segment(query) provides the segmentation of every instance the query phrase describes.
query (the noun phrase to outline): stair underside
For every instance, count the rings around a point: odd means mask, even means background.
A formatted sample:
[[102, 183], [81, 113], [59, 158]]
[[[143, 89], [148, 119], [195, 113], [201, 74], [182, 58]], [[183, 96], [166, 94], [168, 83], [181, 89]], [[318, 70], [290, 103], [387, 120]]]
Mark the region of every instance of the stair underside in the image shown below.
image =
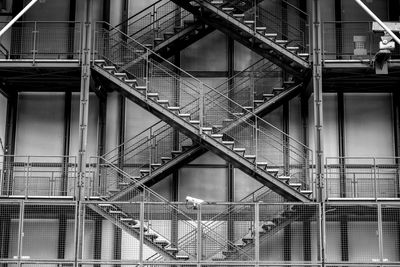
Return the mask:
[[259, 168], [255, 168], [253, 164], [210, 136], [203, 134], [199, 139], [199, 129], [195, 127], [183, 118], [180, 117], [170, 112], [166, 112], [165, 108], [155, 102], [148, 99], [142, 94], [126, 84], [116, 77], [95, 64], [92, 69], [94, 70], [108, 80], [117, 85], [117, 87], [124, 96], [136, 103], [172, 126], [176, 128], [190, 138], [194, 140], [198, 140], [204, 147], [230, 162], [235, 166], [254, 178], [261, 183], [275, 191], [291, 201], [299, 201], [308, 202], [311, 200], [285, 183], [276, 179], [273, 175], [267, 173]]
[[[310, 67], [308, 62], [287, 50], [282, 46], [256, 32], [255, 32], [229, 15], [220, 11], [220, 10], [211, 4], [205, 1], [201, 1], [201, 5], [209, 12], [200, 11], [198, 7], [191, 4], [191, 2], [184, 0], [171, 0], [195, 15], [198, 19], [223, 32], [255, 52], [259, 54], [290, 73], [303, 80], [308, 74]], [[260, 47], [260, 43], [267, 46], [268, 49]]]
[[[111, 222], [122, 230], [129, 234], [135, 238], [140, 239], [140, 232], [137, 230], [135, 230], [108, 213], [99, 207], [95, 204], [89, 204], [88, 207]], [[167, 259], [172, 260], [176, 260], [176, 258], [159, 247], [159, 246], [145, 238], [143, 240], [144, 244], [155, 250], [158, 253]]]

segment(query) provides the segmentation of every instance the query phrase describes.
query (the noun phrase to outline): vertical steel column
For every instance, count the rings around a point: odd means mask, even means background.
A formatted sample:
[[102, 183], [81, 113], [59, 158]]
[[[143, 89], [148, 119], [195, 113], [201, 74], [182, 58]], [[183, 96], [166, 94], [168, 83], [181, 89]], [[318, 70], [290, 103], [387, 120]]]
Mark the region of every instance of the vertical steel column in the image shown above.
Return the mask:
[[291, 261], [291, 247], [292, 231], [291, 224], [290, 224], [284, 227], [284, 236], [283, 253], [284, 261]]
[[[309, 145], [309, 134], [308, 121], [309, 117], [308, 102], [309, 97], [307, 92], [304, 90], [301, 94], [301, 112], [302, 134], [302, 138], [303, 144], [308, 147]], [[307, 154], [307, 156], [304, 160], [304, 165], [305, 167], [303, 173], [305, 178], [310, 180], [310, 175], [313, 175], [311, 171], [312, 170], [312, 166], [310, 166], [309, 157], [309, 151], [305, 151], [303, 152]], [[310, 187], [312, 188], [312, 181], [311, 179]]]
[[[118, 168], [122, 170], [123, 170], [124, 160], [124, 148], [126, 119], [126, 100], [124, 96], [120, 94], [119, 98], [119, 102], [120, 106], [119, 111], [119, 131], [118, 146], [119, 144], [118, 153]], [[120, 174], [118, 174], [118, 179], [122, 179]]]
[[63, 157], [64, 155], [62, 166], [63, 169], [62, 174], [62, 184], [61, 191], [63, 196], [67, 196], [68, 185], [69, 169], [69, 165], [70, 143], [71, 121], [71, 103], [72, 95], [71, 91], [67, 91], [66, 93], [65, 91], [64, 112], [64, 129], [63, 152]]
[[69, 21], [73, 22], [68, 26], [70, 27], [68, 33], [69, 35], [68, 40], [68, 52], [70, 53], [67, 57], [68, 59], [72, 59], [74, 56], [74, 47], [75, 39], [74, 41], [75, 35], [75, 30], [76, 24], [74, 23], [75, 19], [76, 4], [76, 0], [70, 0], [69, 15]]
[[6, 157], [5, 162], [6, 169], [4, 174], [3, 187], [2, 185], [3, 190], [2, 194], [7, 195], [12, 194], [13, 174], [13, 164], [14, 160], [13, 156], [15, 153], [16, 128], [17, 119], [18, 101], [18, 93], [12, 93], [7, 100], [7, 108], [5, 134], [4, 146], [5, 152]]
[[22, 247], [23, 241], [24, 223], [25, 207], [25, 203], [22, 199], [22, 201], [20, 201], [19, 221], [17, 244], [17, 254], [18, 262], [17, 266], [20, 267], [21, 265], [21, 263], [20, 262], [23, 251], [23, 245]]
[[87, 157], [86, 159], [87, 142], [88, 120], [89, 106], [90, 76], [91, 76], [90, 69], [91, 62], [92, 28], [91, 22], [92, 20], [92, 0], [86, 0], [84, 6], [84, 13], [85, 15], [83, 31], [81, 61], [81, 79], [80, 98], [79, 121], [79, 143], [78, 166], [77, 172], [78, 176], [76, 195], [77, 203], [77, 221], [78, 225], [75, 230], [75, 249], [74, 253], [75, 259], [75, 266], [78, 266], [78, 262], [82, 257], [83, 235], [84, 213], [84, 208], [81, 201], [84, 197], [84, 191]]
[[[316, 179], [317, 201], [321, 203], [325, 202], [324, 189], [324, 171], [323, 138], [323, 105], [322, 82], [322, 60], [321, 56], [322, 42], [321, 19], [320, 0], [312, 0], [312, 38], [313, 60], [313, 81], [314, 103], [315, 138]], [[325, 263], [325, 225], [323, 219], [324, 206], [320, 213], [320, 219], [318, 225], [320, 236], [318, 239], [318, 259], [324, 267]]]
[[[228, 99], [234, 99], [234, 92], [231, 90], [234, 86], [234, 82], [231, 78], [234, 74], [234, 41], [231, 37], [227, 36], [227, 57], [228, 77], [229, 81], [228, 86]], [[228, 189], [227, 202], [235, 202], [234, 189], [235, 180], [234, 173], [234, 167], [231, 163], [227, 162], [227, 185]], [[235, 240], [234, 239], [234, 219], [231, 213], [229, 213], [228, 216], [227, 232], [228, 236], [228, 241], [233, 244]], [[233, 210], [233, 206], [229, 206], [229, 210]], [[228, 247], [228, 250], [235, 248]]]
[[344, 158], [346, 154], [345, 145], [344, 112], [345, 112], [344, 107], [344, 96], [343, 92], [338, 92], [337, 95], [337, 102], [338, 102], [337, 106], [338, 112], [337, 110], [338, 120], [338, 137], [339, 149], [339, 153], [340, 187], [340, 196], [344, 198], [346, 197], [346, 177], [345, 173], [346, 165], [345, 167], [346, 162]]
[[395, 195], [396, 197], [400, 197], [400, 161], [398, 157], [400, 157], [400, 121], [400, 94], [397, 92], [393, 92], [392, 95], [393, 118], [394, 140], [394, 151], [396, 159], [395, 158], [396, 167], [397, 165], [396, 172], [396, 180], [395, 182], [396, 186], [396, 191]]
[[379, 250], [379, 258], [381, 263], [383, 263], [384, 254], [383, 247], [383, 224], [382, 207], [382, 203], [378, 203], [377, 206], [377, 210], [378, 226]]
[[284, 104], [283, 102], [283, 132], [287, 135], [283, 135], [283, 157], [284, 173], [285, 177], [290, 175], [290, 170], [289, 143], [289, 137], [288, 139], [289, 131], [289, 126], [290, 120], [289, 115], [290, 117], [289, 110], [289, 102], [285, 102]]
[[259, 266], [260, 256], [260, 227], [260, 204], [258, 201], [254, 206], [254, 213], [255, 225], [254, 230], [255, 228], [254, 245], [254, 252], [256, 264], [255, 267], [257, 267]]

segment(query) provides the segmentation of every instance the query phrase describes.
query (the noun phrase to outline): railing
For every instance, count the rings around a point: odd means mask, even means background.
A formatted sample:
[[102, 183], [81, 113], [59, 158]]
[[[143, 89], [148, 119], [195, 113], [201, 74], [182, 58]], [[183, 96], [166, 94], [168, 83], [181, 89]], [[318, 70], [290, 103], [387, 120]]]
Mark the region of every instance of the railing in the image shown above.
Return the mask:
[[218, 92], [221, 94], [213, 94], [217, 97], [223, 95], [231, 99], [240, 105], [246, 107], [253, 107], [254, 103], [253, 101], [257, 99], [262, 100], [264, 93], [271, 93], [274, 87], [282, 87], [282, 75], [280, 68], [265, 59], [260, 59], [249, 67], [230, 78], [225, 82], [214, 88]]
[[[146, 87], [146, 97], [152, 92], [157, 92], [160, 99], [167, 100], [171, 103], [178, 103], [180, 107], [180, 113], [190, 113], [192, 120], [199, 120], [199, 135], [204, 127], [214, 127], [221, 124], [219, 132], [224, 134], [226, 140], [235, 141], [236, 147], [246, 148], [246, 153], [256, 155], [257, 160], [254, 164], [255, 169], [258, 162], [267, 162], [270, 167], [277, 168], [280, 173], [288, 175], [293, 174], [293, 179], [302, 184], [302, 189], [309, 189], [312, 184], [310, 172], [312, 165], [312, 154], [309, 148], [294, 139], [225, 96], [204, 84], [199, 80], [165, 60], [121, 32], [103, 23], [97, 23], [95, 35], [95, 56], [106, 60], [108, 64], [117, 65], [137, 61], [125, 70], [128, 76], [136, 78], [139, 85]], [[179, 98], [173, 93], [179, 88]], [[125, 42], [125, 38], [129, 38], [129, 43]], [[185, 77], [181, 77], [178, 73], [183, 73]], [[139, 52], [136, 47], [141, 47]], [[120, 33], [118, 39], [116, 33]], [[131, 43], [135, 44], [132, 48]]]
[[[374, 33], [372, 30], [372, 21], [325, 21], [322, 25], [323, 41], [323, 52], [322, 50], [323, 60], [373, 60], [374, 56], [379, 50], [379, 42], [381, 41], [380, 37], [384, 33]], [[400, 50], [398, 47], [390, 55], [397, 57], [400, 55]]]
[[[245, 19], [254, 20], [255, 22], [254, 27], [263, 26], [267, 28], [267, 32], [272, 33], [277, 33], [277, 39], [290, 40], [290, 46], [299, 46], [299, 52], [308, 53], [308, 27], [308, 14], [284, 0], [274, 1], [260, 1], [262, 2], [251, 0], [244, 0], [246, 1], [241, 1], [235, 6], [236, 10], [245, 14]], [[211, 0], [206, 1], [211, 2]]]
[[[164, 122], [160, 121], [146, 129], [104, 155], [102, 157], [128, 174], [136, 180], [140, 180], [142, 175], [141, 170], [148, 170], [149, 176], [153, 171], [152, 164], [162, 164], [162, 157], [172, 157], [170, 153], [174, 150], [182, 151], [182, 146], [189, 146], [193, 145], [192, 140], [176, 130], [172, 127]], [[107, 175], [107, 171], [103, 171], [108, 165], [103, 166], [101, 162], [97, 162], [98, 158], [95, 157], [91, 162], [92, 169], [91, 174], [98, 174], [91, 182], [92, 186], [89, 189], [93, 191], [89, 195], [110, 195], [116, 190], [123, 188], [121, 184], [133, 182], [126, 178], [124, 182], [119, 179], [113, 179]]]
[[80, 59], [82, 34], [82, 22], [64, 21], [25, 21], [23, 22], [16, 22], [7, 34], [11, 41], [8, 58], [15, 59], [31, 59], [34, 61], [37, 59]]
[[[152, 218], [151, 213], [156, 212], [166, 214], [172, 221], [172, 217], [180, 218], [180, 226], [184, 233], [191, 233], [191, 240], [195, 240], [198, 235], [198, 230], [195, 229], [205, 227], [203, 224], [199, 225], [195, 225], [191, 223], [193, 215], [187, 214], [182, 209], [177, 206], [172, 204], [166, 199], [149, 188], [142, 184], [140, 184], [134, 188], [134, 192], [130, 201], [133, 202], [137, 201], [157, 204], [158, 208], [156, 209], [150, 205], [147, 211], [146, 221], [147, 221], [146, 225], [150, 230], [155, 232], [161, 237], [171, 242], [171, 246], [183, 251], [189, 255], [192, 259], [196, 257], [196, 250], [197, 244], [184, 244], [179, 240], [173, 240], [170, 235], [170, 231], [165, 231], [163, 224], [152, 222]], [[139, 181], [133, 177], [105, 159], [98, 156], [95, 161], [99, 165], [101, 166], [101, 171], [110, 179], [125, 182], [136, 183]], [[217, 232], [213, 232], [212, 238], [210, 240], [222, 249], [234, 244], [227, 240], [226, 241], [224, 236]], [[115, 206], [125, 212], [130, 213], [130, 207], [116, 203]], [[90, 188], [86, 188], [86, 196], [92, 196]], [[92, 184], [91, 177], [87, 177], [86, 184]], [[160, 216], [155, 216], [155, 220], [160, 220]], [[158, 204], [161, 201], [164, 205]], [[102, 195], [104, 200], [106, 200]]]
[[186, 26], [185, 21], [194, 20], [194, 19], [191, 13], [181, 8], [171, 1], [161, 0], [151, 5], [114, 27], [117, 28], [126, 28], [128, 35], [143, 44], [150, 44], [154, 46], [156, 38], [160, 38], [164, 40], [166, 36], [165, 33], [170, 33], [174, 34], [176, 27]]
[[400, 173], [400, 158], [362, 157], [328, 157], [326, 160], [326, 190], [328, 198], [365, 198], [369, 199], [398, 198], [400, 195], [399, 181]]
[[74, 197], [76, 188], [77, 166], [76, 157], [66, 156], [2, 156], [0, 158], [0, 172], [1, 189], [0, 191], [2, 196], [21, 196], [25, 197], [38, 196], [67, 196]]

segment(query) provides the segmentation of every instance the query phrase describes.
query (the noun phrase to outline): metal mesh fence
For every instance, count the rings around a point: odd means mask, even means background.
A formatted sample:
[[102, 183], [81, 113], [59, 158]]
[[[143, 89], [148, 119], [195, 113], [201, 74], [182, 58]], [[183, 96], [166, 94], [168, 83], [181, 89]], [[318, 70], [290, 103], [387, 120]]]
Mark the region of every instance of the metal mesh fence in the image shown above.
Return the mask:
[[15, 195], [24, 196], [74, 196], [76, 185], [76, 170], [77, 166], [76, 161], [76, 157], [62, 156], [0, 156], [1, 184], [1, 194], [5, 196]]
[[336, 158], [330, 157], [326, 159], [327, 198], [397, 198], [399, 190], [399, 173], [398, 158], [384, 158], [352, 157]]
[[[373, 33], [372, 29], [372, 21], [327, 21], [323, 23], [322, 33], [323, 31], [323, 60], [336, 59], [356, 60], [365, 59], [372, 60], [374, 56], [379, 50], [380, 37], [384, 34], [380, 32]], [[400, 53], [398, 48], [392, 52], [392, 56], [398, 57]]]

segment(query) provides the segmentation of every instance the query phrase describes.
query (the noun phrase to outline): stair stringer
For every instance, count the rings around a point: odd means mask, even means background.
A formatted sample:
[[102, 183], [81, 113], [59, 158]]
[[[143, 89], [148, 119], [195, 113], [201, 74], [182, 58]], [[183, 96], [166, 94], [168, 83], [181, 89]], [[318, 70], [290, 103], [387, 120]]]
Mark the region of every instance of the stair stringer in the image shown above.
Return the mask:
[[290, 201], [296, 201], [309, 202], [310, 199], [284, 182], [278, 180], [271, 174], [259, 168], [244, 158], [210, 136], [206, 134], [200, 134], [200, 130], [184, 119], [169, 111], [152, 100], [146, 98], [146, 96], [137, 91], [121, 80], [98, 66], [94, 65], [92, 69], [104, 77], [118, 86], [120, 93], [140, 106], [166, 122], [180, 131], [193, 140], [197, 140], [200, 144], [224, 159], [230, 162], [236, 167], [240, 169], [264, 185], [270, 188]]
[[[207, 15], [197, 6], [193, 6], [189, 1], [179, 0], [172, 0], [173, 2], [187, 10], [204, 22], [230, 36], [250, 49], [259, 54], [280, 67], [299, 78], [303, 79], [307, 74], [309, 72], [310, 66], [308, 62], [295, 54], [289, 51], [284, 47], [278, 44], [254, 30], [250, 28], [206, 1], [190, 1], [195, 2], [210, 11], [223, 20]], [[272, 53], [267, 49], [260, 48], [260, 43], [265, 45], [276, 52]], [[238, 30], [231, 30], [233, 26]], [[296, 66], [291, 66], [294, 61]], [[284, 55], [279, 57], [275, 54]], [[239, 30], [243, 32], [239, 35]], [[246, 36], [242, 34], [246, 32]]]
[[[95, 204], [88, 204], [88, 207], [109, 221], [122, 230], [129, 234], [133, 237], [139, 240], [140, 240], [140, 232], [136, 230], [133, 229], [126, 224], [120, 221], [116, 218], [106, 212]], [[161, 248], [157, 245], [145, 238], [143, 238], [143, 240], [144, 244], [148, 246], [167, 259], [172, 260], [176, 260], [176, 258], [172, 255], [166, 252]]]

